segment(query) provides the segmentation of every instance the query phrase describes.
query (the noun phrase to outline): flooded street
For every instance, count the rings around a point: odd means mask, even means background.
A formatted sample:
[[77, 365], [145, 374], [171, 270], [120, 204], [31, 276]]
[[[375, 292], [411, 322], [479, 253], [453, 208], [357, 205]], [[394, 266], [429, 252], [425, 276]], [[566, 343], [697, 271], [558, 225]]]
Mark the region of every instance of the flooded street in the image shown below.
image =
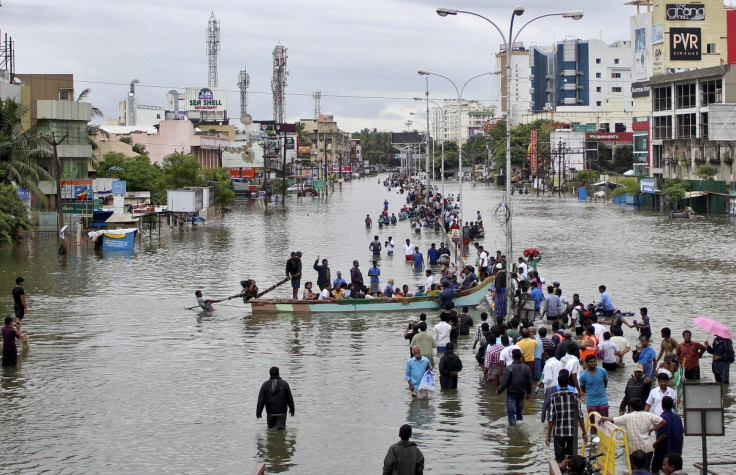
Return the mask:
[[[18, 369], [2, 368], [4, 473], [249, 473], [259, 460], [268, 464], [268, 472], [317, 473], [379, 473], [388, 446], [398, 440], [398, 427], [407, 422], [415, 428], [413, 438], [425, 455], [427, 471], [438, 473], [544, 473], [554, 450], [543, 443], [546, 430], [538, 420], [542, 399], [526, 402], [524, 423], [507, 428], [505, 400], [479, 381], [482, 374], [471, 349], [473, 337], [461, 337], [458, 352], [464, 364], [457, 391], [438, 391], [429, 401], [411, 401], [404, 376], [409, 344], [402, 338], [405, 325], [419, 316], [405, 313], [292, 316], [254, 316], [238, 299], [216, 304], [212, 314], [186, 309], [196, 304], [194, 291], [201, 288], [206, 298], [223, 298], [240, 292], [240, 280], [254, 277], [262, 290], [282, 279], [290, 251], [303, 251], [304, 281], [316, 281], [315, 258], [328, 258], [333, 277], [338, 270], [348, 279], [352, 260], [358, 258], [365, 277], [372, 258], [368, 246], [375, 233], [384, 241], [390, 234], [397, 242], [396, 256], [381, 258], [382, 286], [390, 278], [415, 290], [425, 279], [403, 262], [402, 243], [408, 237], [425, 253], [431, 242], [440, 243], [443, 235], [427, 228], [416, 236], [407, 222], [379, 229], [375, 223], [385, 198], [396, 213], [406, 198], [368, 179], [344, 184], [326, 199], [287, 197], [287, 207], [238, 205], [232, 213], [199, 226], [163, 230], [150, 241], [147, 230], [133, 254], [103, 254], [86, 245], [70, 248], [66, 261], [57, 256], [55, 235], [42, 235], [11, 249], [0, 249], [0, 285], [4, 315], [12, 315], [11, 291], [16, 275], [24, 276], [29, 311], [22, 327], [30, 336], [30, 353], [20, 355]], [[684, 329], [692, 329], [694, 340], [703, 342], [708, 335], [692, 324], [692, 317], [707, 315], [736, 330], [733, 301], [736, 229], [726, 218], [671, 219], [606, 203], [585, 203], [550, 196], [514, 195], [514, 258], [528, 247], [537, 247], [543, 255], [538, 271], [548, 282], [559, 280], [568, 299], [578, 292], [583, 302], [597, 301], [599, 284], [606, 284], [614, 305], [626, 311], [648, 306], [654, 332], [653, 345], [659, 350], [659, 328], [669, 326], [678, 342]], [[255, 417], [257, 392], [275, 364], [295, 396], [296, 416], [287, 420], [287, 431], [276, 433]], [[505, 236], [492, 214], [503, 193], [494, 186], [464, 184], [464, 214], [469, 219], [480, 209], [487, 231], [481, 243], [492, 252], [505, 249]], [[732, 388], [726, 398], [726, 437], [709, 438], [709, 459], [730, 458], [736, 450]], [[612, 413], [616, 412], [633, 361], [627, 357], [628, 369], [613, 374], [607, 390]], [[700, 438], [685, 437], [686, 467], [700, 459]], [[268, 295], [285, 298], [292, 295], [288, 283]], [[702, 362], [704, 381], [713, 381], [709, 357]], [[366, 231], [363, 221], [370, 212], [375, 226]], [[624, 333], [633, 347], [637, 333], [627, 328]], [[484, 304], [470, 314], [477, 325]], [[446, 193], [457, 193], [457, 184], [446, 184]]]

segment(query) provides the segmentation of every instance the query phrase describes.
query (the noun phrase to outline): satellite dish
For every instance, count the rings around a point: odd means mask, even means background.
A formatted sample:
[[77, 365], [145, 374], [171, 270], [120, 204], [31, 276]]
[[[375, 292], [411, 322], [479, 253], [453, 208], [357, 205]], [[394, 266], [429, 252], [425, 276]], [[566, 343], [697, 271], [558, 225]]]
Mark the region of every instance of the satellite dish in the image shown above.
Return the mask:
[[248, 114], [243, 114], [240, 119], [241, 123], [246, 126], [252, 124], [253, 122], [252, 116]]

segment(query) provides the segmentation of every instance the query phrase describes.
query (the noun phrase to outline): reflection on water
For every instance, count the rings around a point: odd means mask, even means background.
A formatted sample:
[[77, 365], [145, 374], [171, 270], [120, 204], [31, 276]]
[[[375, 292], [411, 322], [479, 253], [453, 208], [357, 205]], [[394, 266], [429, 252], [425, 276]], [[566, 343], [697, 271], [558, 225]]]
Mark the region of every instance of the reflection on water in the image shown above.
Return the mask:
[[[388, 446], [396, 442], [400, 425], [410, 423], [429, 470], [439, 473], [541, 473], [554, 450], [544, 445], [545, 428], [539, 421], [540, 400], [526, 400], [523, 424], [508, 428], [505, 397], [481, 382], [482, 370], [475, 362], [471, 339], [461, 337], [456, 352], [464, 362], [457, 390], [438, 391], [428, 400], [411, 400], [404, 376], [409, 347], [402, 332], [418, 315], [410, 313], [325, 315], [252, 315], [250, 309], [236, 299], [215, 304], [215, 313], [184, 309], [197, 305], [192, 292], [200, 288], [207, 298], [226, 298], [241, 291], [239, 281], [254, 277], [263, 289], [282, 279], [290, 251], [303, 251], [304, 282], [316, 280], [312, 265], [317, 255], [329, 259], [331, 270], [346, 273], [357, 258], [365, 275], [371, 259], [368, 244], [376, 233], [382, 242], [392, 235], [399, 246], [396, 256], [381, 256], [381, 287], [391, 278], [414, 289], [425, 279], [404, 262], [400, 246], [408, 237], [423, 250], [443, 240], [443, 234], [426, 228], [416, 236], [406, 223], [366, 230], [362, 220], [366, 213], [375, 216], [387, 198], [393, 212], [405, 199], [370, 180], [344, 184], [343, 190], [324, 199], [289, 199], [286, 207], [245, 205], [196, 227], [154, 229], [152, 239], [146, 229], [132, 254], [97, 253], [90, 245], [70, 246], [67, 259], [58, 258], [55, 235], [42, 235], [11, 248], [0, 249], [0, 289], [5, 289], [0, 309], [11, 314], [10, 290], [16, 276], [23, 275], [30, 309], [22, 328], [30, 334], [31, 353], [19, 355], [18, 368], [1, 370], [2, 399], [11, 416], [0, 421], [10, 456], [3, 467], [10, 472], [58, 472], [60, 466], [73, 473], [248, 473], [259, 460], [269, 464], [269, 470], [302, 473], [364, 473], [378, 471]], [[598, 298], [597, 285], [606, 284], [616, 306], [626, 310], [647, 306], [655, 329], [668, 325], [676, 336], [688, 327], [699, 342], [707, 336], [691, 323], [693, 316], [708, 315], [736, 328], [731, 299], [736, 282], [728, 277], [736, 264], [734, 224], [718, 217], [675, 220], [601, 203], [590, 204], [548, 196], [514, 196], [514, 249], [537, 248], [544, 254], [539, 269], [546, 281], [559, 280], [567, 297], [577, 292], [586, 303]], [[253, 416], [259, 389], [271, 366], [279, 366], [295, 397], [296, 411], [285, 432], [269, 431]], [[503, 196], [495, 187], [478, 186], [464, 192], [466, 216], [480, 210], [486, 218], [486, 238], [481, 241], [488, 250], [504, 249], [504, 234], [491, 215]], [[736, 448], [733, 424], [736, 408], [728, 388], [725, 397], [726, 436], [710, 446], [714, 458], [729, 458]], [[610, 374], [609, 405], [617, 407], [632, 367], [629, 359], [627, 369]], [[686, 437], [686, 465], [699, 458], [699, 441]], [[287, 298], [292, 293], [286, 284], [268, 296]], [[712, 381], [709, 358], [702, 362], [704, 380]], [[633, 346], [637, 334], [627, 328], [624, 333]], [[439, 316], [429, 312], [428, 325], [436, 324]], [[474, 321], [487, 306], [470, 311]], [[446, 192], [457, 194], [456, 184], [448, 184]], [[659, 346], [658, 331], [652, 345]]]
[[256, 441], [259, 459], [267, 464], [266, 473], [277, 473], [286, 472], [295, 465], [292, 461], [296, 450], [297, 430], [287, 427], [285, 430], [265, 429], [258, 434]]

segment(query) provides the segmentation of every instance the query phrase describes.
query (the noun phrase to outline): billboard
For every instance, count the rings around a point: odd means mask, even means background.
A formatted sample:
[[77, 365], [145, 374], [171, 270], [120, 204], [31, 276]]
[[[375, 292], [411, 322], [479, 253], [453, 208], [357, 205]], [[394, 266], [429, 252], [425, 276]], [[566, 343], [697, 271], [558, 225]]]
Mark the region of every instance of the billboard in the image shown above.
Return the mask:
[[701, 41], [701, 28], [673, 28], [670, 28], [670, 60], [700, 61], [702, 48]]
[[652, 74], [664, 74], [664, 70], [663, 53], [662, 47], [659, 46], [652, 49], [654, 50], [653, 54], [654, 58], [653, 61]]
[[634, 45], [635, 67], [635, 80], [647, 80], [646, 47], [646, 28], [639, 28], [634, 30], [634, 34], [635, 40]]
[[202, 88], [186, 87], [185, 106], [185, 111], [202, 111], [206, 112], [219, 111], [224, 111], [227, 109], [226, 104], [226, 88], [210, 88], [206, 87]]
[[595, 140], [600, 142], [609, 143], [633, 143], [633, 132], [617, 132], [613, 133], [609, 132], [596, 132], [594, 133], [586, 133], [586, 140]]
[[705, 20], [705, 5], [701, 3], [684, 4], [682, 3], [669, 4], [666, 4], [666, 20], [695, 21], [701, 21]]

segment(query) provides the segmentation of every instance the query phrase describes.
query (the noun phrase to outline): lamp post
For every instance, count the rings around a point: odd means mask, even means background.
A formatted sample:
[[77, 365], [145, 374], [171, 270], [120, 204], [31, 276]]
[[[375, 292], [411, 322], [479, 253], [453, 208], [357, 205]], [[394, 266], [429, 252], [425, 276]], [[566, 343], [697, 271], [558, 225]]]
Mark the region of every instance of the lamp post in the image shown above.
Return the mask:
[[[460, 207], [458, 219], [460, 225], [462, 226], [463, 210], [462, 187], [463, 182], [462, 159], [461, 116], [461, 108], [462, 94], [468, 83], [474, 79], [487, 75], [492, 75], [496, 73], [494, 71], [482, 73], [472, 77], [465, 81], [465, 82], [459, 90], [454, 81], [443, 75], [419, 69], [418, 74], [424, 76], [434, 75], [445, 79], [451, 83], [455, 89], [457, 94], [456, 115], [457, 113], [457, 146], [458, 150], [459, 184], [458, 196], [460, 203]], [[443, 172], [443, 181], [444, 179], [444, 169]], [[444, 193], [442, 198], [444, 199]]]
[[[511, 87], [511, 62], [513, 45], [521, 32], [528, 25], [534, 21], [545, 17], [556, 16], [578, 20], [583, 17], [583, 12], [579, 10], [557, 13], [544, 14], [533, 18], [522, 25], [515, 34], [513, 29], [515, 16], [522, 16], [525, 11], [523, 6], [517, 4], [512, 13], [508, 37], [503, 32], [497, 24], [484, 16], [473, 12], [441, 7], [437, 8], [436, 12], [439, 16], [444, 17], [461, 13], [472, 15], [480, 18], [491, 24], [501, 36], [505, 46], [506, 60], [506, 92], [507, 96], [506, 109], [506, 146], [505, 195], [507, 211], [506, 225], [507, 223], [506, 244], [507, 268], [506, 267], [507, 292], [511, 290], [512, 282], [511, 266], [513, 259], [512, 232], [511, 177], [511, 116], [512, 112], [510, 91]], [[507, 298], [507, 316], [513, 313], [513, 302], [512, 298]]]
[[[444, 140], [442, 140], [441, 145], [441, 194], [444, 199]], [[427, 109], [429, 112], [429, 102], [430, 102], [439, 108], [443, 108], [440, 104], [427, 98], [426, 101], [427, 103]], [[433, 141], [432, 148], [432, 173], [434, 176], [434, 159], [435, 145]], [[437, 120], [434, 120], [435, 128], [435, 135], [434, 140], [436, 141], [439, 134], [437, 128]], [[426, 100], [418, 96], [413, 99], [416, 101], [424, 101]], [[427, 113], [428, 118], [430, 113]]]

